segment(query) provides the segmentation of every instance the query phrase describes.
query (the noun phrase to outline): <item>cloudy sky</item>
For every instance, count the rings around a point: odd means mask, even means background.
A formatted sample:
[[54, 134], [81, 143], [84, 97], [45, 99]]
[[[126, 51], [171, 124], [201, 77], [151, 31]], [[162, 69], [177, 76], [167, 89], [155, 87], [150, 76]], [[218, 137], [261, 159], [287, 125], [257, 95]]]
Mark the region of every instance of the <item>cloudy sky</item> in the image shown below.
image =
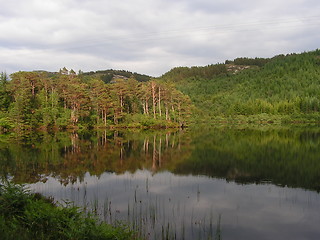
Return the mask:
[[37, 0], [0, 0], [0, 71], [12, 72], [38, 70], [57, 71], [64, 66], [70, 69], [86, 71], [109, 69], [122, 69], [157, 76], [161, 75], [172, 68], [179, 66], [188, 66], [213, 64], [238, 57], [271, 57], [275, 55], [314, 50], [320, 47], [320, 0], [196, 0]]

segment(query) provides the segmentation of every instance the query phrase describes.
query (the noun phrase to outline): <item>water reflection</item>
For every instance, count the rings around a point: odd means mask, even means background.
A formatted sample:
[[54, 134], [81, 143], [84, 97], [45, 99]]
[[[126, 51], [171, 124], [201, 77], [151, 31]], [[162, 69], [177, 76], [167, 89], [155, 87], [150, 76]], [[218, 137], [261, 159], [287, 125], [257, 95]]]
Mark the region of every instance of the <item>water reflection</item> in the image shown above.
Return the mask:
[[217, 228], [219, 216], [221, 216], [221, 233], [222, 239], [318, 239], [320, 232], [318, 225], [320, 218], [319, 214], [320, 208], [320, 197], [317, 193], [300, 189], [278, 187], [270, 184], [260, 185], [253, 184], [245, 185], [240, 185], [222, 180], [210, 178], [203, 176], [177, 176], [168, 172], [163, 172], [155, 174], [146, 170], [133, 173], [126, 173], [118, 175], [111, 173], [104, 173], [99, 177], [86, 174], [83, 182], [79, 181], [62, 187], [56, 179], [50, 177], [46, 184], [40, 183], [33, 184], [32, 188], [49, 196], [53, 196], [57, 199], [68, 199], [82, 206], [96, 210], [105, 221], [113, 223], [119, 220], [128, 221], [143, 229], [144, 233], [152, 239], [161, 239], [169, 227], [169, 236], [175, 236], [179, 239], [216, 239]]
[[169, 169], [176, 159], [185, 159], [190, 153], [188, 138], [179, 138], [184, 132], [172, 132], [168, 131], [154, 132], [122, 132], [114, 131], [106, 132], [94, 132], [89, 134], [67, 133], [43, 134], [39, 136], [31, 138], [28, 136], [20, 141], [5, 143], [0, 147], [0, 154], [1, 158], [0, 163], [2, 177], [12, 176], [13, 181], [21, 183], [29, 183], [41, 181], [46, 181], [47, 176], [52, 176], [58, 179], [64, 184], [77, 181], [78, 177], [82, 182], [86, 173], [99, 176], [105, 172], [113, 172], [120, 174], [128, 171], [133, 173], [138, 169], [149, 169], [153, 172]]
[[219, 128], [207, 126], [175, 132], [165, 131], [104, 131], [100, 132], [36, 134], [24, 136], [18, 139], [0, 137], [0, 174], [2, 178], [9, 178], [18, 183], [29, 183], [32, 188], [49, 196], [54, 196], [56, 200], [68, 199], [97, 213], [105, 221], [115, 223], [119, 220], [128, 221], [138, 228], [142, 229], [145, 236], [151, 239], [173, 238], [182, 239], [218, 239], [220, 234], [225, 239], [318, 239], [320, 232], [318, 228], [320, 201], [318, 192], [320, 188], [320, 129], [316, 127], [310, 128], [251, 128], [227, 127]]
[[146, 131], [138, 132], [120, 132], [116, 131], [85, 133], [62, 133], [31, 135], [17, 141], [0, 142], [0, 173], [2, 177], [12, 176], [15, 182], [29, 182], [46, 181], [48, 175], [58, 178], [63, 183], [75, 182], [78, 178], [83, 181], [86, 173], [99, 176], [105, 172], [114, 172], [118, 174], [129, 172], [133, 173], [137, 170], [147, 169], [155, 173], [159, 171], [167, 171], [183, 175], [203, 175], [225, 179], [242, 183], [272, 183], [283, 186], [298, 187], [320, 191], [320, 128], [297, 128], [263, 129], [211, 128], [207, 127], [193, 130], [174, 132], [150, 132]]

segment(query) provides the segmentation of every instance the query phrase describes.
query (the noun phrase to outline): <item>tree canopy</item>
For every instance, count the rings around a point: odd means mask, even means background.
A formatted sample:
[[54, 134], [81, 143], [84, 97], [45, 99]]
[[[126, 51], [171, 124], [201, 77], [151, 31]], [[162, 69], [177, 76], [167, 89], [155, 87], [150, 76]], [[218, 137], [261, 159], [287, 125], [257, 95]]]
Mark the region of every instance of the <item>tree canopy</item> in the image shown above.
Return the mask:
[[153, 79], [146, 82], [140, 82], [132, 75], [128, 78], [118, 77], [107, 83], [96, 75], [81, 74], [77, 75], [74, 70], [69, 70], [64, 67], [59, 72], [54, 74], [43, 72], [16, 72], [11, 75], [11, 80], [7, 81], [6, 75], [2, 73], [0, 86], [1, 96], [0, 100], [1, 106], [1, 119], [5, 117], [18, 129], [50, 128], [89, 127], [108, 127], [112, 126], [139, 127], [170, 127], [182, 124], [190, 113], [191, 102], [189, 98], [176, 89], [172, 85]]
[[[202, 67], [198, 73], [185, 77], [181, 80], [181, 75], [186, 75], [190, 72], [192, 68], [181, 70], [173, 69], [170, 73], [170, 79], [175, 82], [178, 89], [190, 97], [198, 110], [198, 114], [214, 117], [220, 116], [223, 117], [250, 116], [262, 114], [286, 116], [291, 116], [292, 119], [301, 117], [312, 116], [319, 120], [320, 106], [320, 50], [298, 54], [279, 55], [269, 59], [255, 59], [239, 58], [233, 61], [229, 61], [225, 64], [226, 70], [225, 74], [214, 73], [209, 76], [204, 74], [210, 67]], [[162, 77], [166, 78], [166, 74]]]

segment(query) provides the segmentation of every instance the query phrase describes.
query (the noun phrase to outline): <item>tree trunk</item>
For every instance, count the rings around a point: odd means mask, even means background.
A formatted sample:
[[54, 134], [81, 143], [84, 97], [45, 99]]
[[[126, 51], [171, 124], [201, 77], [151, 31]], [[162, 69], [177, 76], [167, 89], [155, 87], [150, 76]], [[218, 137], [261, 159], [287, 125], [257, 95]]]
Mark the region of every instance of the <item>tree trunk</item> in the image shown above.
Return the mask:
[[148, 104], [148, 100], [146, 97], [145, 102], [145, 104], [146, 114], [149, 115], [149, 108]]
[[158, 99], [159, 114], [161, 118], [162, 113], [161, 110], [161, 90], [159, 85]]
[[121, 115], [123, 112], [123, 96], [121, 91], [120, 93], [120, 109], [121, 107], [120, 111]]
[[166, 120], [169, 120], [169, 110], [167, 105], [165, 105], [165, 108]]
[[114, 114], [114, 124], [118, 124], [118, 120], [117, 119], [116, 114]]
[[152, 164], [152, 170], [155, 171], [157, 167], [156, 164], [156, 152], [157, 154], [156, 147], [156, 136], [154, 136], [153, 143], [153, 149]]
[[152, 82], [151, 85], [152, 90], [152, 94], [153, 110], [153, 114], [155, 120], [156, 118], [156, 97], [155, 88], [156, 86], [154, 82]]
[[146, 107], [144, 102], [141, 102], [143, 109], [143, 114], [146, 115]]
[[35, 85], [32, 81], [31, 83], [32, 93], [33, 98], [35, 95]]
[[105, 108], [104, 113], [104, 123], [106, 127], [107, 125], [107, 111]]
[[159, 166], [160, 168], [161, 166], [161, 155], [162, 141], [161, 137], [160, 135], [159, 144], [158, 152], [158, 156], [159, 160], [158, 158]]

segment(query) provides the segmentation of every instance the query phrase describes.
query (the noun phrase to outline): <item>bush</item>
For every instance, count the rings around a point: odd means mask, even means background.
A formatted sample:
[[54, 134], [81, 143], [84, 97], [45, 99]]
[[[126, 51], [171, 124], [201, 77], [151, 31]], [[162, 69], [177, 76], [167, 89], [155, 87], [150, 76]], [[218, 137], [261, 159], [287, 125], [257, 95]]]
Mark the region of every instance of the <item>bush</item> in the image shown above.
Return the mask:
[[0, 118], [0, 133], [2, 132], [6, 132], [15, 127], [13, 122], [8, 118], [6, 117], [2, 117], [4, 118]]
[[135, 239], [134, 233], [124, 226], [113, 227], [104, 223], [99, 223], [94, 217], [86, 215], [80, 211], [77, 207], [70, 205], [66, 207], [57, 206], [49, 199], [47, 199], [38, 194], [33, 194], [21, 186], [8, 184], [0, 186], [0, 233], [1, 239], [35, 239], [33, 240], [56, 239], [64, 240], [89, 239], [110, 240], [115, 239], [120, 240]]

